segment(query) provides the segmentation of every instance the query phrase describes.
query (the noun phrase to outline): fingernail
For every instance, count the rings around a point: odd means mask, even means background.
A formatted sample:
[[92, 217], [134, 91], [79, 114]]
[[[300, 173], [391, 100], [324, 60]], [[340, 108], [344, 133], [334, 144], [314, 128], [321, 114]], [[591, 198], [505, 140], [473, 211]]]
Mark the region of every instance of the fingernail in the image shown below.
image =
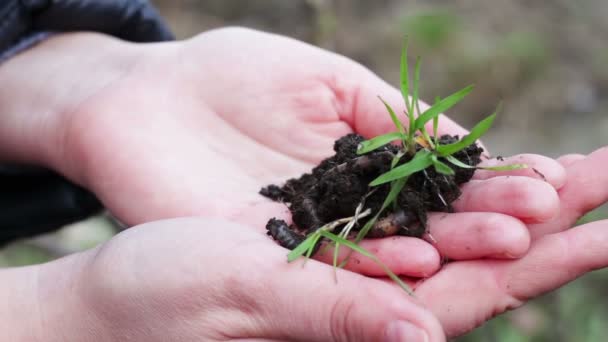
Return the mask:
[[387, 327], [385, 333], [386, 341], [391, 342], [400, 342], [404, 341], [421, 342], [428, 342], [428, 336], [425, 331], [410, 323], [405, 321], [392, 321]]

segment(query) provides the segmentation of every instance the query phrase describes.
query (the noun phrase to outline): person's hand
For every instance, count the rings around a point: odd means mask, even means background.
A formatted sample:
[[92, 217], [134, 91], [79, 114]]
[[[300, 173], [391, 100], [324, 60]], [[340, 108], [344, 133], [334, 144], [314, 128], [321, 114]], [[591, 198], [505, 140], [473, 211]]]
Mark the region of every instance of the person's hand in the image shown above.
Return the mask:
[[[336, 284], [330, 266], [310, 261], [303, 267], [285, 262], [285, 251], [257, 231], [219, 220], [183, 219], [152, 223], [126, 231], [96, 249], [41, 266], [34, 276], [25, 277], [37, 283], [20, 289], [37, 289], [37, 293], [17, 297], [37, 301], [37, 305], [19, 305], [13, 316], [35, 307], [40, 311], [35, 315], [41, 322], [52, 325], [52, 334], [43, 335], [49, 340], [88, 338], [99, 341], [129, 338], [134, 340], [203, 339], [308, 340], [377, 340], [387, 336], [395, 321], [405, 321], [410, 330], [400, 340], [443, 341], [443, 329], [448, 336], [455, 336], [474, 328], [495, 315], [523, 304], [528, 299], [555, 288], [589, 271], [608, 265], [608, 221], [594, 222], [563, 233], [580, 215], [608, 200], [608, 177], [601, 168], [608, 160], [608, 147], [585, 157], [571, 156], [562, 160], [568, 171], [567, 183], [560, 191], [562, 211], [559, 217], [548, 223], [529, 225], [536, 239], [531, 250], [524, 258], [513, 261], [484, 260], [452, 262], [432, 277], [416, 284], [415, 297], [406, 296], [400, 289], [379, 279], [372, 279], [338, 269]], [[442, 325], [420, 304], [424, 304], [437, 317]]]
[[[603, 169], [608, 163], [608, 146], [585, 157], [577, 155], [570, 155], [560, 159], [567, 171], [567, 182], [559, 191], [560, 203], [560, 215], [548, 223], [528, 225], [533, 241], [530, 251], [521, 259], [511, 261], [501, 260], [478, 260], [454, 262], [445, 265], [440, 272], [427, 279], [414, 283], [416, 296], [439, 318], [448, 336], [456, 336], [473, 329], [492, 317], [520, 306], [530, 299], [557, 288], [592, 270], [608, 267], [608, 220], [589, 223], [567, 231], [581, 216], [608, 201], [608, 173]], [[438, 244], [449, 244], [453, 242], [448, 236], [438, 238]]]
[[[336, 284], [330, 266], [310, 260], [304, 267], [286, 262], [284, 250], [265, 237], [261, 232], [221, 220], [187, 218], [149, 223], [127, 230], [95, 249], [42, 265], [27, 278], [31, 283], [22, 283], [12, 295], [22, 300], [19, 304], [9, 295], [4, 296], [0, 315], [4, 324], [3, 335], [10, 340], [49, 341], [340, 341], [444, 341], [443, 330], [434, 316], [402, 291], [382, 282], [342, 270], [338, 271]], [[10, 283], [0, 271], [1, 287]]]
[[[145, 45], [120, 42], [108, 37], [92, 34], [69, 34], [56, 36], [2, 65], [0, 69], [0, 110], [0, 157], [48, 165], [94, 191], [113, 214], [129, 225], [164, 218], [193, 215], [213, 216], [236, 220], [261, 230], [270, 217], [289, 219], [286, 207], [257, 195], [261, 187], [308, 171], [321, 159], [330, 155], [333, 141], [352, 130], [369, 137], [395, 129], [377, 95], [383, 96], [400, 114], [404, 109], [400, 93], [360, 65], [348, 59], [288, 38], [242, 29], [231, 28], [207, 32], [189, 41]], [[438, 245], [438, 250], [420, 239], [399, 237], [366, 241], [363, 246], [375, 252], [397, 273], [412, 276], [428, 276], [439, 269], [441, 256], [457, 260], [485, 257], [511, 258], [523, 255], [529, 247], [529, 234], [523, 222], [547, 221], [557, 214], [558, 200], [555, 190], [563, 184], [565, 172], [559, 164], [541, 156], [523, 155], [515, 159], [534, 166], [547, 177], [548, 183], [538, 180], [530, 169], [510, 177], [500, 174], [482, 174], [464, 187], [462, 199], [454, 206], [460, 213], [430, 217], [430, 228], [436, 234], [459, 235], [451, 245]], [[349, 265], [351, 270], [372, 275], [384, 274], [382, 269], [364, 260]], [[439, 133], [464, 134], [464, 129], [442, 116]]]
[[[399, 288], [380, 279], [371, 279], [340, 269], [335, 279], [330, 266], [310, 261], [303, 267], [285, 262], [285, 250], [266, 238], [261, 232], [223, 221], [210, 219], [180, 219], [147, 224], [124, 232], [107, 243], [83, 254], [42, 266], [36, 278], [42, 290], [35, 298], [59, 300], [67, 287], [71, 300], [61, 305], [40, 305], [42, 322], [54, 322], [62, 339], [69, 339], [82, 333], [101, 341], [128, 338], [136, 340], [206, 339], [308, 340], [377, 340], [387, 337], [396, 321], [405, 321], [410, 330], [399, 340], [443, 341], [445, 332], [449, 338], [469, 331], [493, 316], [521, 305], [528, 299], [555, 288], [589, 271], [608, 265], [608, 221], [594, 222], [563, 233], [581, 215], [608, 200], [608, 177], [601, 168], [608, 160], [608, 147], [586, 157], [570, 156], [562, 160], [568, 171], [567, 182], [560, 191], [562, 214], [549, 223], [528, 225], [535, 239], [531, 252], [515, 261], [483, 260], [451, 262], [435, 275], [415, 285], [415, 297], [406, 296]], [[438, 244], [447, 243], [448, 236], [437, 236]], [[50, 289], [42, 284], [54, 284]]]

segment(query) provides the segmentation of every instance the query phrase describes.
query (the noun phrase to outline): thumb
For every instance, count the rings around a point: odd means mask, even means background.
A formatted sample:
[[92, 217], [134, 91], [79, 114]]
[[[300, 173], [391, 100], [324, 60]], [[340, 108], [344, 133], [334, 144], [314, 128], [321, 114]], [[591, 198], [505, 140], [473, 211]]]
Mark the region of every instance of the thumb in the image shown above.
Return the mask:
[[303, 268], [296, 264], [285, 265], [279, 274], [275, 275], [269, 289], [274, 297], [272, 301], [267, 301], [268, 309], [263, 311], [269, 313], [265, 320], [271, 324], [268, 331], [274, 334], [273, 338], [291, 340], [318, 341], [445, 341], [444, 333], [437, 319], [427, 310], [415, 303], [415, 299], [399, 289], [382, 281], [368, 278], [340, 269], [337, 274], [337, 281], [330, 266], [311, 260]]

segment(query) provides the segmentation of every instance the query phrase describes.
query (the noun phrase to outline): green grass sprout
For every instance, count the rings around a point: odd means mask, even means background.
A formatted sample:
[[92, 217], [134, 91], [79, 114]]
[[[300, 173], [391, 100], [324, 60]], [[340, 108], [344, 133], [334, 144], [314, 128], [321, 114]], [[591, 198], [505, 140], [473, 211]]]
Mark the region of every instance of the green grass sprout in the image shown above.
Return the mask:
[[362, 142], [358, 147], [357, 154], [364, 154], [370, 152], [396, 140], [401, 140], [405, 138], [405, 134], [398, 132], [391, 132]]
[[435, 117], [438, 116], [452, 107], [463, 100], [474, 88], [474, 86], [470, 85], [451, 95], [447, 97], [442, 99], [429, 108], [419, 116], [415, 123], [415, 129], [418, 130], [424, 128], [424, 125]]
[[415, 154], [411, 161], [396, 167], [389, 171], [381, 175], [375, 179], [370, 183], [370, 186], [376, 186], [381, 185], [385, 183], [409, 176], [419, 171], [421, 171], [432, 165], [432, 153], [427, 150], [421, 150]]
[[[439, 127], [439, 116], [435, 116], [434, 118], [433, 116], [433, 135], [435, 146], [439, 146], [438, 125]], [[440, 97], [437, 96], [435, 99], [435, 104], [436, 104], [441, 101]]]
[[[400, 147], [391, 160], [390, 169], [370, 182], [371, 191], [363, 198], [357, 207], [354, 216], [336, 220], [321, 227], [308, 235], [304, 241], [288, 254], [288, 262], [292, 262], [302, 256], [309, 259], [322, 239], [329, 240], [327, 247], [333, 247], [333, 261], [334, 275], [337, 281], [337, 268], [345, 267], [353, 250], [369, 258], [382, 267], [387, 275], [409, 294], [414, 294], [409, 287], [373, 254], [357, 245], [366, 236], [385, 210], [392, 205], [396, 207], [398, 198], [411, 176], [419, 172], [426, 172], [426, 168], [433, 167], [437, 173], [445, 175], [454, 175], [457, 168], [505, 171], [526, 168], [526, 164], [515, 164], [490, 167], [482, 167], [468, 164], [458, 159], [453, 155], [473, 144], [490, 129], [500, 109], [500, 104], [494, 113], [482, 120], [466, 135], [456, 142], [441, 144], [438, 136], [440, 115], [460, 102], [473, 90], [474, 86], [470, 85], [444, 98], [437, 97], [433, 105], [421, 113], [419, 101], [421, 58], [417, 57], [412, 83], [409, 78], [407, 38], [400, 58], [400, 89], [405, 105], [404, 115], [408, 122], [402, 122], [392, 107], [382, 97], [378, 97], [385, 107], [397, 131], [377, 136], [360, 143], [356, 150], [357, 155], [363, 155], [374, 151], [396, 141], [400, 141]], [[377, 187], [389, 183], [390, 189], [380, 209], [373, 216], [370, 209], [363, 210], [365, 198], [375, 191]], [[372, 215], [358, 232], [353, 242], [348, 239], [351, 231], [359, 219]], [[351, 250], [338, 266], [339, 250], [343, 245]], [[426, 124], [432, 121], [433, 137], [428, 134]], [[339, 226], [344, 226], [338, 235], [332, 232]]]
[[[402, 96], [405, 102], [406, 109], [410, 109], [410, 102], [409, 79], [408, 51], [408, 42], [406, 36], [402, 50], [400, 68], [400, 88]], [[413, 122], [414, 118], [412, 110], [407, 113], [410, 122]]]
[[459, 151], [476, 142], [482, 135], [486, 133], [491, 126], [498, 112], [496, 112], [481, 121], [473, 128], [469, 134], [465, 135], [462, 139], [457, 142], [450, 144], [439, 146], [437, 149], [438, 154], [441, 156], [446, 156], [451, 155]]
[[318, 229], [314, 232], [308, 235], [305, 240], [289, 253], [287, 257], [287, 262], [292, 262], [302, 256], [306, 255], [307, 258], [309, 258], [316, 247], [316, 246], [320, 241], [320, 235], [319, 235], [321, 231], [332, 231], [339, 226], [346, 224], [348, 224], [353, 221], [354, 221], [356, 225], [356, 220], [367, 216], [371, 214], [371, 210], [368, 209], [364, 211], [351, 217], [341, 218], [329, 223], [324, 225]]
[[362, 255], [367, 257], [380, 266], [390, 278], [394, 281], [405, 291], [412, 296], [414, 294], [410, 287], [406, 284], [396, 275], [381, 261], [375, 255], [356, 244], [348, 240], [342, 238], [325, 230], [321, 230], [319, 234], [330, 240], [343, 245], [357, 252]]
[[433, 154], [431, 156], [431, 160], [434, 167], [437, 172], [442, 174], [449, 175], [454, 175], [455, 171], [449, 166], [438, 159], [437, 155]]

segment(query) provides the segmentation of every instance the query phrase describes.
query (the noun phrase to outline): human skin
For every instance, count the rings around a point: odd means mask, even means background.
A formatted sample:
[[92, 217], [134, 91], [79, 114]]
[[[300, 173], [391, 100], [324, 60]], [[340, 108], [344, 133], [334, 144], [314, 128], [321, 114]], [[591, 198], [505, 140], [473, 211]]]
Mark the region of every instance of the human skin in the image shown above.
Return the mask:
[[[130, 339], [136, 341], [248, 340], [267, 341], [351, 341], [390, 340], [391, 324], [405, 321], [409, 329], [393, 341], [444, 341], [444, 332], [449, 337], [457, 336], [478, 326], [495, 315], [523, 304], [526, 300], [556, 288], [582, 274], [608, 265], [608, 221], [593, 222], [566, 232], [546, 235], [535, 241], [529, 254], [516, 261], [495, 260], [455, 261], [417, 286], [414, 297], [410, 297], [395, 286], [380, 279], [372, 279], [344, 270], [338, 270], [336, 284], [330, 266], [310, 260], [304, 267], [285, 263], [285, 251], [258, 231], [220, 220], [198, 219], [177, 219], [150, 223], [127, 230], [100, 247], [46, 264], [0, 272], [0, 294], [4, 304], [0, 309], [0, 320], [5, 323], [4, 335], [10, 340], [45, 341], [112, 341]], [[608, 160], [608, 149], [604, 149], [603, 154], [592, 156], [595, 162]], [[553, 230], [560, 226], [544, 226]]]
[[[288, 340], [293, 341], [443, 341], [446, 337], [455, 337], [476, 327], [498, 314], [521, 305], [531, 298], [554, 289], [592, 270], [608, 266], [608, 220], [591, 223], [566, 231], [575, 218], [608, 199], [608, 177], [598, 166], [608, 163], [608, 147], [568, 166], [568, 179], [559, 196], [565, 210], [552, 222], [530, 225], [531, 231], [539, 231], [529, 253], [519, 260], [473, 260], [451, 262], [435, 275], [415, 284], [415, 296], [411, 297], [388, 281], [366, 277], [344, 270], [338, 270], [336, 283], [330, 266], [312, 260], [303, 267], [285, 262], [285, 250], [266, 238], [263, 233], [225, 220], [190, 218], [149, 223], [127, 230], [97, 248], [46, 264], [11, 270], [0, 271], [0, 295], [4, 305], [0, 309], [0, 319], [4, 324], [4, 334], [9, 340], [46, 341], [112, 341], [129, 339], [136, 341], [220, 341], [233, 340], [266, 341]], [[407, 322], [401, 335], [394, 335], [396, 322]]]
[[[604, 167], [608, 161], [608, 147], [604, 147], [587, 156], [577, 155], [567, 155], [559, 160], [566, 168], [567, 176], [565, 185], [559, 190], [561, 213], [552, 220], [539, 224], [527, 224], [532, 236], [531, 248], [525, 256], [516, 260], [480, 260], [458, 261], [450, 263], [430, 278], [411, 282], [417, 296], [439, 319], [448, 336], [457, 336], [469, 331], [495, 316], [521, 306], [531, 299], [553, 290], [589, 272], [608, 266], [608, 220], [598, 221], [570, 229], [581, 216], [608, 201], [608, 175], [604, 171]], [[437, 237], [439, 243], [448, 243], [449, 236]]]
[[[0, 272], [0, 298], [4, 301], [0, 313], [4, 337], [11, 341], [221, 341], [231, 340], [264, 341], [367, 341], [380, 339], [390, 341], [443, 341], [444, 332], [435, 317], [400, 290], [381, 282], [342, 269], [339, 273], [339, 285], [334, 283], [331, 266], [312, 261], [304, 268], [285, 263], [285, 251], [259, 232], [228, 221], [216, 219], [186, 219], [182, 218], [145, 224], [129, 229], [97, 248], [46, 264]], [[390, 339], [390, 325], [405, 321], [412, 329]]]
[[[73, 34], [57, 36], [0, 66], [0, 104], [3, 114], [0, 130], [0, 157], [7, 161], [32, 163], [52, 168], [94, 191], [111, 211], [129, 225], [165, 218], [194, 215], [240, 221], [241, 226], [221, 221], [200, 221], [201, 231], [195, 235], [189, 223], [157, 223], [160, 228], [141, 227], [100, 248], [113, 265], [144, 258], [164, 244], [177, 246], [176, 258], [191, 260], [196, 248], [180, 248], [207, 237], [210, 222], [229, 231], [265, 244], [261, 251], [244, 248], [242, 258], [258, 255], [275, 258], [264, 263], [274, 277], [262, 278], [252, 285], [281, 283], [286, 265], [275, 255], [286, 252], [263, 235], [263, 225], [269, 216], [285, 217], [285, 207], [256, 195], [260, 187], [306, 171], [329, 153], [334, 139], [353, 130], [368, 137], [390, 130], [390, 121], [376, 95], [380, 94], [399, 109], [400, 93], [354, 62], [292, 40], [241, 29], [216, 30], [184, 42], [142, 45], [129, 44], [96, 34]], [[549, 181], [540, 181], [530, 170], [513, 175], [483, 174], [463, 189], [463, 199], [456, 204], [459, 213], [432, 215], [430, 229], [436, 239], [458, 226], [461, 232], [478, 231], [483, 234], [463, 234], [458, 243], [434, 245], [418, 240], [398, 237], [364, 242], [364, 246], [378, 254], [396, 273], [413, 277], [430, 276], [439, 269], [439, 253], [457, 260], [491, 257], [511, 258], [525, 255], [531, 239], [526, 224], [554, 220], [560, 207], [557, 192], [566, 182], [566, 173], [558, 163], [540, 156], [524, 155], [515, 158], [537, 167]], [[186, 272], [174, 273], [163, 282], [151, 271], [136, 282], [121, 284], [130, 271], [137, 273], [141, 265], [127, 264], [115, 273], [112, 267], [95, 268], [97, 252], [88, 252], [52, 264], [2, 271], [6, 289], [35, 289], [21, 296], [57, 293], [56, 298], [48, 294], [41, 303], [50, 324], [39, 323], [42, 329], [54, 326], [58, 333], [70, 334], [62, 315], [75, 319], [94, 336], [107, 337], [106, 325], [122, 324], [124, 317], [141, 318], [139, 310], [123, 303], [151, 304], [150, 315], [162, 316], [155, 325], [135, 326], [121, 333], [136, 335], [163, 324], [163, 305], [156, 307], [157, 294], [173, 288], [175, 297], [167, 296], [164, 304], [182, 303], [188, 283], [180, 284]], [[440, 339], [435, 320], [423, 309], [415, 312], [411, 297], [402, 302], [408, 309], [392, 309], [394, 291], [379, 299], [364, 301], [353, 286], [335, 307], [358, 308], [351, 321], [361, 328], [351, 328], [347, 323], [321, 332], [318, 338], [348, 336], [366, 327], [377, 335], [387, 326], [391, 315], [365, 316], [363, 308], [376, 305], [424, 329], [433, 340]], [[304, 274], [322, 284], [328, 295], [315, 302], [320, 307], [336, 294], [334, 284], [323, 283], [331, 268], [312, 262], [313, 272]], [[201, 255], [201, 264], [208, 265], [212, 276], [214, 263], [233, 254], [231, 240], [222, 235], [215, 241], [224, 254]], [[275, 303], [263, 309], [268, 324], [286, 313], [277, 309], [290, 299], [277, 300], [276, 293], [261, 293], [257, 300]], [[95, 283], [83, 279], [107, 273], [119, 292], [104, 293]], [[389, 285], [342, 271], [339, 278], [353, 279], [383, 291]], [[199, 292], [226, 299], [215, 281], [209, 286], [202, 277]], [[379, 267], [363, 261], [350, 269], [367, 275], [381, 275]], [[14, 309], [26, 317], [35, 317], [37, 312], [8, 299], [7, 309]], [[444, 133], [464, 134], [460, 127], [443, 117], [440, 124]], [[321, 315], [317, 311], [290, 312], [303, 320]], [[95, 303], [116, 303], [97, 315]], [[152, 286], [151, 295], [138, 297], [138, 288]], [[149, 242], [151, 250], [136, 250], [140, 240]], [[32, 281], [32, 279], [51, 279], [59, 275], [64, 282]], [[230, 321], [226, 328], [243, 329], [239, 322]], [[158, 260], [169, 269], [181, 263]], [[201, 324], [205, 323], [205, 303], [201, 303]], [[65, 302], [66, 313], [54, 311], [60, 304]], [[518, 199], [501, 204], [500, 196]], [[77, 289], [75, 298], [67, 298], [70, 289]], [[23, 69], [38, 77], [24, 77]], [[26, 328], [16, 323], [11, 326], [17, 330]], [[250, 268], [261, 267], [258, 259]], [[166, 236], [173, 231], [175, 242]], [[217, 280], [227, 275], [218, 271]], [[182, 334], [194, 333], [185, 327]], [[185, 269], [198, 266], [185, 263]], [[242, 291], [252, 290], [243, 284]]]

